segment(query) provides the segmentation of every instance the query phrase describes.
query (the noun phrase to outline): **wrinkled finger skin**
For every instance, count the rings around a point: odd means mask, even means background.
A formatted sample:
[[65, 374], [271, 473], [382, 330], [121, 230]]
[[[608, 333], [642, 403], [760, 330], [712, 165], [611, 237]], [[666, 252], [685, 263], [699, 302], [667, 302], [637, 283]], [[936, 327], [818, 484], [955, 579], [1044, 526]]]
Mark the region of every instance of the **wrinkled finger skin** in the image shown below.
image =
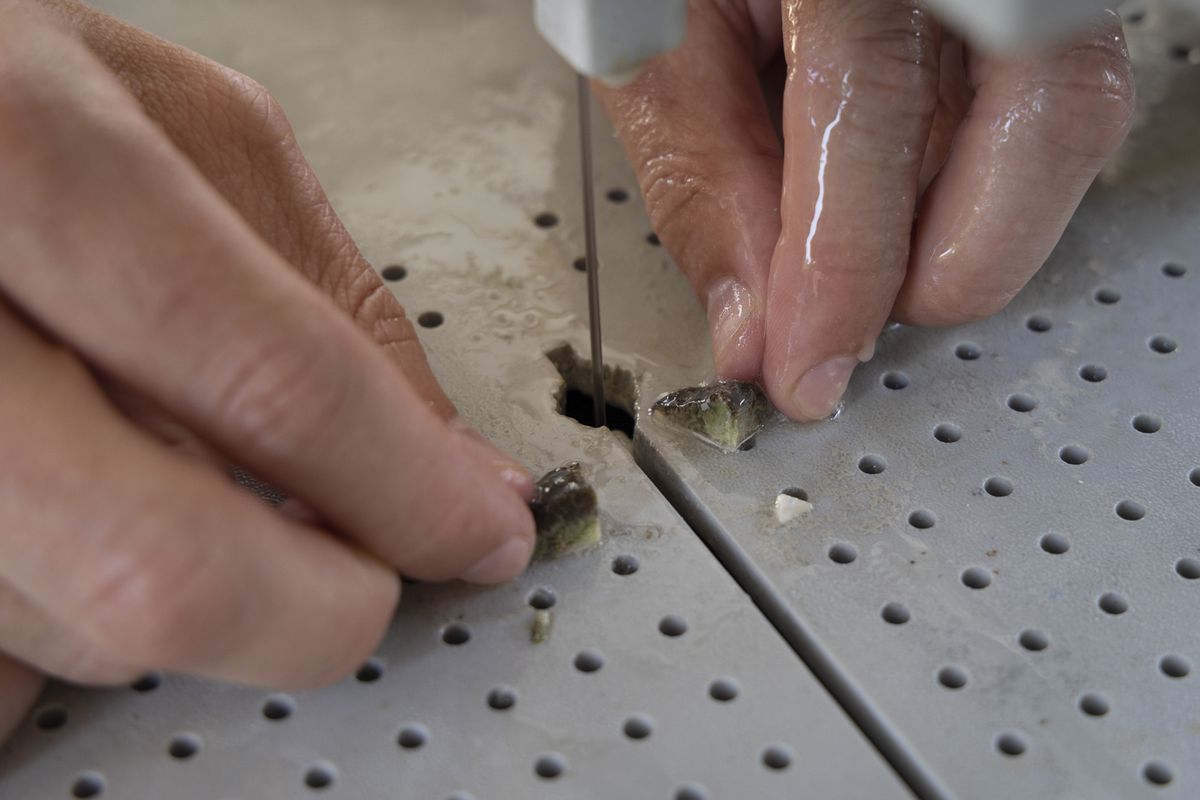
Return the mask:
[[[454, 418], [402, 313], [348, 238], [300, 154], [283, 113], [260, 85], [73, 2], [0, 1], [0, 299], [0, 450], [15, 468], [0, 471], [0, 731], [15, 724], [38, 688], [37, 670], [84, 683], [124, 682], [151, 667], [258, 685], [300, 688], [324, 684], [345, 674], [377, 645], [399, 598], [398, 569], [417, 578], [499, 582], [521, 570], [533, 547], [529, 475]], [[224, 470], [233, 460], [294, 493], [298, 506], [281, 515], [231, 484]]]
[[[986, 317], [1004, 306], [1045, 261], [1087, 188], [1126, 134], [1134, 102], [1129, 62], [1115, 13], [1073, 38], [1035, 52], [984, 56], [967, 49], [912, 0], [693, 0], [683, 47], [651, 61], [642, 75], [627, 88], [597, 88], [639, 177], [653, 225], [691, 282], [709, 315], [715, 366], [720, 377], [760, 379], [778, 408], [798, 420], [821, 419], [835, 408], [856, 366], [872, 357], [878, 332], [889, 318], [922, 325], [954, 324]], [[783, 146], [776, 139], [762, 91], [778, 52], [788, 64], [781, 111]]]

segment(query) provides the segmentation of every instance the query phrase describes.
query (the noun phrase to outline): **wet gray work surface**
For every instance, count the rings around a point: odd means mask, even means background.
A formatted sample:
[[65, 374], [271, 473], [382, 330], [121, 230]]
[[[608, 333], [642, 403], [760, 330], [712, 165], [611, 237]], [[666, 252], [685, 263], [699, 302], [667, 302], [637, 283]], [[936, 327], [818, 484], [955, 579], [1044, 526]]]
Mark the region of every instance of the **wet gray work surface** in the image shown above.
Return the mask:
[[[583, 462], [601, 495], [605, 540], [594, 550], [534, 566], [514, 584], [489, 590], [460, 586], [408, 586], [395, 624], [376, 656], [359, 675], [327, 689], [286, 696], [169, 676], [105, 692], [53, 685], [0, 756], [0, 797], [27, 800], [79, 797], [213, 799], [322, 797], [484, 800], [543, 797], [758, 798], [799, 796], [904, 798], [911, 794], [780, 636], [638, 469], [626, 443], [555, 413], [560, 376], [543, 354], [566, 341], [583, 348], [583, 274], [575, 270], [578, 198], [570, 75], [534, 34], [528, 2], [336, 3], [318, 0], [242, 4], [107, 3], [120, 14], [260, 78], [281, 99], [314, 166], [356, 237], [416, 319], [438, 375], [467, 418], [538, 473], [574, 458]], [[624, 219], [632, 265], [643, 267], [627, 288], [607, 286], [616, 345], [628, 347], [685, 328], [698, 345], [684, 366], [703, 370], [703, 320], [662, 251], [646, 241], [646, 222], [635, 202], [604, 204], [606, 225]], [[631, 296], [673, 304], [677, 318], [631, 327], [646, 311], [616, 298]], [[553, 619], [545, 642], [530, 640], [537, 605]], [[631, 356], [623, 363], [644, 372], [648, 364]]]
[[[1200, 797], [1200, 352], [1200, 69], [1194, 59], [1200, 28], [1151, 10], [1129, 34], [1139, 74], [1140, 109], [1134, 134], [1085, 201], [1048, 266], [1005, 312], [990, 321], [949, 330], [891, 329], [849, 387], [844, 413], [834, 421], [803, 427], [780, 421], [766, 428], [752, 451], [726, 456], [653, 420], [641, 427], [639, 460], [674, 503], [771, 610], [772, 618], [879, 742], [933, 797]], [[778, 525], [771, 511], [776, 493], [789, 488], [804, 491], [814, 508], [788, 525]], [[656, 375], [643, 388], [643, 404], [687, 378], [673, 371]]]

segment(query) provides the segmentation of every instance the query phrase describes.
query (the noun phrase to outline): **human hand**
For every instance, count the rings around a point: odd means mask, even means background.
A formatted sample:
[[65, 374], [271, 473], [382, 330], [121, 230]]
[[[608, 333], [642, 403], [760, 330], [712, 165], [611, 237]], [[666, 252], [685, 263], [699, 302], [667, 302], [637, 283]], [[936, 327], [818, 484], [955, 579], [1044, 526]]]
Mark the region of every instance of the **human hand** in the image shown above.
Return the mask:
[[[1134, 84], [1118, 17], [1113, 13], [1081, 37], [1040, 52], [1006, 57], [976, 53], [949, 34], [912, 0], [692, 0], [684, 46], [652, 61], [634, 83], [619, 89], [596, 86], [635, 168], [654, 228], [706, 305], [717, 372], [722, 378], [761, 379], [774, 404], [795, 419], [822, 419], [836, 407], [856, 365], [872, 357], [876, 339], [889, 318], [913, 325], [948, 325], [987, 317], [1004, 307], [1046, 260], [1089, 185], [1127, 133], [1133, 108]], [[781, 120], [782, 147], [772, 119]]]
[[[454, 409], [438, 387], [403, 311], [360, 255], [301, 155], [282, 110], [260, 85], [223, 67], [74, 2], [0, 0], [0, 381], [0, 607], [0, 737], [20, 720], [39, 685], [38, 671], [85, 683], [124, 682], [153, 667], [279, 688], [317, 685], [348, 673], [374, 648], [391, 617], [399, 592], [397, 570], [415, 578], [498, 582], [519, 573], [532, 553], [531, 480], [519, 467], [453, 420]], [[228, 458], [296, 497], [289, 516], [274, 510], [228, 480]]]

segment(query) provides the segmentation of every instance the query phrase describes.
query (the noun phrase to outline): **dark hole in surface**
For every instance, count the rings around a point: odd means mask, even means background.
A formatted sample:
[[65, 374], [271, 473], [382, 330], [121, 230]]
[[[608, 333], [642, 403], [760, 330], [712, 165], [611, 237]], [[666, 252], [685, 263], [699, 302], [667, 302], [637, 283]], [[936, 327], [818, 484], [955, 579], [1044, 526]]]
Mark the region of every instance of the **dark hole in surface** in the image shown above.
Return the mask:
[[535, 763], [535, 773], [540, 777], [547, 779], [553, 779], [558, 777], [562, 774], [566, 767], [566, 759], [561, 755], [556, 753], [552, 753], [539, 757]]
[[1089, 382], [1095, 383], [1103, 381], [1107, 378], [1107, 372], [1106, 368], [1100, 365], [1091, 364], [1081, 367], [1079, 373], [1080, 377]]
[[63, 727], [66, 723], [68, 719], [68, 713], [65, 707], [59, 706], [50, 706], [39, 711], [36, 716], [35, 721], [36, 726], [42, 730], [56, 730]]
[[402, 748], [408, 750], [416, 749], [425, 745], [428, 739], [429, 735], [424, 726], [413, 724], [404, 727], [399, 733], [397, 737], [397, 744]]
[[587, 272], [587, 258], [582, 256], [575, 259], [572, 264], [575, 270], [581, 272]]
[[184, 734], [173, 738], [169, 744], [168, 750], [170, 757], [180, 760], [190, 759], [199, 751], [200, 747], [199, 741], [196, 737]]
[[1189, 60], [1192, 48], [1184, 44], [1179, 44], [1171, 47], [1170, 52], [1171, 57], [1176, 61], [1185, 62]]
[[1026, 321], [1026, 327], [1031, 331], [1038, 333], [1043, 333], [1052, 329], [1052, 321], [1046, 317], [1038, 315], [1030, 316]]
[[307, 787], [314, 789], [324, 789], [330, 786], [334, 781], [334, 772], [330, 767], [323, 765], [314, 765], [307, 770], [304, 777], [304, 782]]
[[787, 768], [792, 762], [792, 755], [788, 748], [782, 745], [770, 745], [764, 751], [762, 757], [763, 764], [770, 769], [777, 770], [782, 770]]
[[89, 774], [85, 774], [76, 778], [71, 787], [71, 793], [74, 798], [91, 798], [100, 796], [103, 793], [105, 786], [103, 779], [99, 775]]
[[806, 491], [797, 487], [790, 487], [782, 490], [780, 494], [786, 495], [807, 502], [809, 497]]
[[548, 609], [554, 606], [557, 601], [556, 593], [548, 587], [540, 587], [532, 592], [529, 596], [528, 600], [528, 604], [535, 609], [542, 610]]
[[911, 614], [906, 606], [897, 602], [890, 602], [885, 605], [881, 611], [881, 615], [884, 620], [890, 624], [897, 625], [901, 625], [906, 623], [911, 619]]
[[144, 693], [153, 691], [161, 686], [162, 676], [158, 673], [148, 673], [131, 684], [131, 688], [135, 691], [140, 693]]
[[419, 325], [425, 328], [435, 328], [441, 326], [444, 322], [444, 317], [442, 313], [437, 311], [427, 311], [420, 314], [417, 321]]
[[638, 560], [635, 556], [627, 554], [623, 554], [614, 558], [612, 562], [612, 570], [616, 575], [627, 576], [636, 573], [640, 565]]
[[[590, 359], [584, 359], [568, 343], [547, 351], [546, 355], [564, 380], [556, 392], [558, 412], [588, 427], [597, 428], [592, 390], [594, 380]], [[631, 370], [609, 363], [604, 366], [604, 382], [606, 426], [609, 430], [616, 431], [632, 439], [636, 423], [635, 411], [637, 404], [638, 386]]]
[[[565, 393], [563, 414], [586, 426], [593, 428], [597, 427], [595, 419], [594, 406], [592, 395], [581, 390], [568, 388]], [[636, 423], [634, 417], [626, 410], [618, 406], [605, 402], [607, 428], [619, 432], [632, 440]]]
[[1161, 762], [1153, 761], [1144, 765], [1142, 774], [1146, 781], [1156, 785], [1163, 786], [1170, 784], [1174, 778], [1171, 769], [1165, 764]]
[[625, 189], [617, 187], [607, 190], [606, 197], [611, 203], [619, 204], [627, 202], [629, 198], [629, 194]]
[[1161, 354], [1168, 354], [1174, 352], [1177, 348], [1177, 342], [1169, 336], [1161, 335], [1157, 335], [1148, 340], [1148, 345], [1152, 351]]
[[407, 275], [407, 270], [404, 266], [398, 265], [391, 265], [384, 267], [381, 271], [381, 276], [388, 281], [399, 281], [404, 279]]
[[541, 212], [534, 217], [534, 224], [541, 228], [551, 228], [558, 224], [559, 219], [558, 219], [557, 215], [551, 212]]
[[653, 722], [650, 717], [644, 714], [634, 714], [627, 718], [623, 725], [623, 731], [626, 736], [632, 739], [639, 740], [647, 738], [653, 732]]
[[1095, 292], [1094, 296], [1097, 302], [1107, 305], [1117, 304], [1121, 298], [1120, 293], [1113, 289], [1109, 288], [1101, 288]]
[[959, 689], [965, 686], [968, 680], [966, 672], [958, 666], [947, 666], [940, 669], [937, 676], [939, 683], [943, 686], [950, 689]]
[[507, 686], [498, 686], [491, 689], [487, 696], [487, 701], [490, 708], [501, 711], [510, 709], [514, 706], [517, 700], [517, 695], [515, 690]]
[[928, 529], [934, 526], [936, 519], [932, 512], [925, 510], [912, 511], [908, 518], [909, 524], [918, 529]]
[[1186, 274], [1187, 270], [1185, 266], [1175, 263], [1168, 263], [1163, 265], [1162, 271], [1165, 276], [1173, 278], [1181, 278]]
[[736, 698], [739, 690], [737, 682], [734, 679], [722, 677], [715, 680], [710, 684], [709, 691], [710, 696], [714, 699], [721, 702], [729, 702]]
[[1015, 757], [1023, 754], [1026, 750], [1027, 746], [1024, 740], [1020, 735], [1011, 732], [1002, 734], [997, 738], [996, 745], [999, 750], [1006, 755]]
[[470, 637], [470, 631], [466, 626], [458, 623], [452, 623], [444, 628], [442, 635], [442, 639], [446, 644], [453, 645], [462, 645], [469, 641]]
[[294, 702], [288, 697], [280, 695], [268, 698], [262, 708], [262, 715], [267, 719], [273, 721], [279, 721], [287, 718], [294, 712]]
[[982, 352], [981, 348], [976, 344], [972, 342], [962, 342], [955, 349], [955, 354], [958, 359], [967, 361], [976, 360], [981, 356]]
[[1085, 714], [1096, 717], [1103, 716], [1109, 712], [1109, 704], [1105, 698], [1095, 693], [1086, 693], [1079, 698], [1079, 708]]
[[383, 675], [383, 668], [381, 663], [377, 659], [371, 658], [362, 664], [356, 673], [355, 677], [357, 681], [364, 683], [370, 683], [378, 680]]
[[909, 379], [907, 375], [901, 372], [887, 372], [881, 379], [884, 386], [889, 389], [894, 390], [901, 390], [905, 388], [909, 385]]
[[646, 242], [652, 246], [660, 246], [661, 242], [657, 234], [652, 232], [646, 235]]

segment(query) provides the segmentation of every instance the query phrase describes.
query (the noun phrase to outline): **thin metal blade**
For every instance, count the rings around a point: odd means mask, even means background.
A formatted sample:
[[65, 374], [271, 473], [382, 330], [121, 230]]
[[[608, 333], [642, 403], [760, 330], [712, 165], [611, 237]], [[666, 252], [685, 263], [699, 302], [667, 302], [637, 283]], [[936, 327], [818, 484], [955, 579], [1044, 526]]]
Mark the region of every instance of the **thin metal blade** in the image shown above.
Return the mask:
[[592, 369], [592, 392], [595, 424], [599, 427], [607, 426], [602, 348], [599, 285], [593, 180], [590, 110], [590, 93], [587, 78], [579, 73], [577, 79], [583, 194], [583, 203], [586, 249], [585, 253], [587, 276], [589, 321]]

